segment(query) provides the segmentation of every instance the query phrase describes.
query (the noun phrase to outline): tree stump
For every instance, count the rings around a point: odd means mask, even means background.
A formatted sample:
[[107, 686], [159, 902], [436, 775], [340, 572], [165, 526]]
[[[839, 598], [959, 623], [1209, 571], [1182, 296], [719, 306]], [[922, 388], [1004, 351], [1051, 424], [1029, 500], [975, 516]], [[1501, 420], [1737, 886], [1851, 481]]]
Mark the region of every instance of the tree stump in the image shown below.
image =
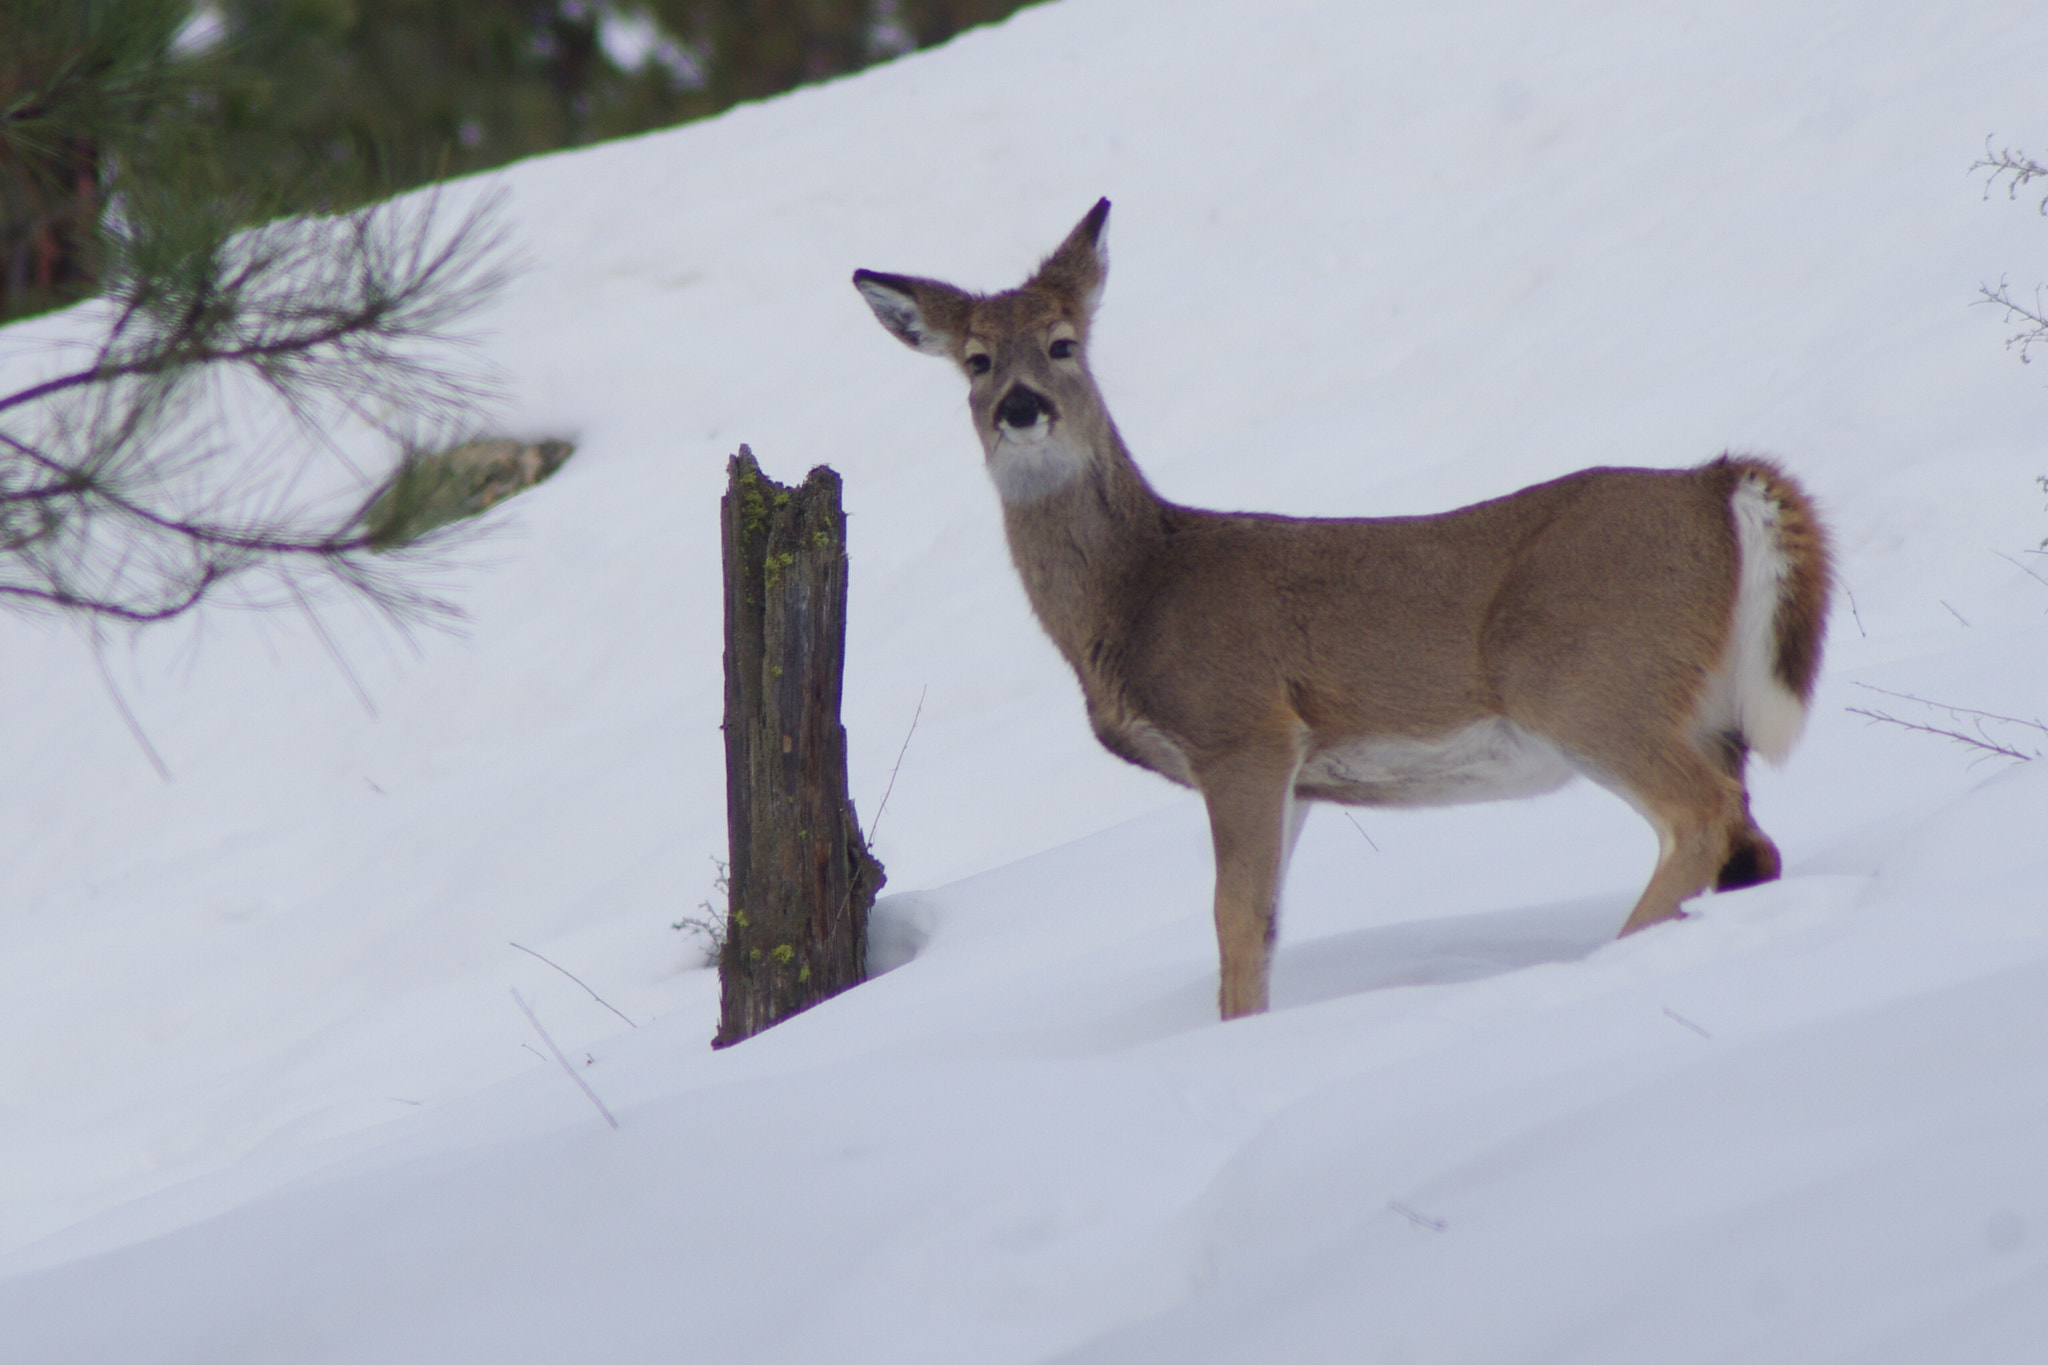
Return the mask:
[[886, 877], [869, 851], [847, 792], [845, 731], [840, 721], [847, 582], [841, 480], [829, 467], [815, 467], [800, 488], [788, 489], [764, 477], [746, 445], [730, 462], [728, 491], [722, 503], [725, 597], [725, 719], [729, 821], [728, 924], [719, 964], [723, 1008], [713, 1047], [729, 1046], [864, 980], [868, 912]]

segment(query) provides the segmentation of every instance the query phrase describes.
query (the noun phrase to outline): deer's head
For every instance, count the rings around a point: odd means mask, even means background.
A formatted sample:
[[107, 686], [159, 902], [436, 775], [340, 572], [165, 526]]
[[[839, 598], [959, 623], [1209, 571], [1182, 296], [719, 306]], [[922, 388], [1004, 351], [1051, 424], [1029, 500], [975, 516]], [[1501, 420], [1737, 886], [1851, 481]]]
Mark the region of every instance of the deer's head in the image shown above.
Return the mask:
[[1109, 449], [1110, 421], [1087, 365], [1087, 332], [1106, 277], [1107, 258], [1103, 235], [1110, 204], [1103, 198], [1021, 287], [994, 295], [976, 295], [935, 280], [859, 270], [853, 281], [885, 327], [912, 349], [954, 360], [969, 381], [971, 412], [991, 474], [1006, 502], [1034, 501], [1066, 485], [1086, 468], [1094, 452]]

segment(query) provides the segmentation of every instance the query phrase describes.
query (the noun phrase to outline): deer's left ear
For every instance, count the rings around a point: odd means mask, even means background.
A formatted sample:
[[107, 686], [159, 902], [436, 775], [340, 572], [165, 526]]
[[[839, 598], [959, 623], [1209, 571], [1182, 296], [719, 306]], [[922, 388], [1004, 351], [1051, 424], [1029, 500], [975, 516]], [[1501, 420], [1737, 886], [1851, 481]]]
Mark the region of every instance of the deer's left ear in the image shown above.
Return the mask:
[[1108, 256], [1106, 245], [1106, 224], [1111, 202], [1104, 197], [1086, 214], [1057, 249], [1044, 261], [1027, 286], [1046, 289], [1068, 299], [1084, 316], [1093, 312], [1100, 300], [1106, 279]]
[[879, 273], [863, 269], [855, 272], [852, 280], [884, 327], [910, 348], [936, 356], [948, 356], [964, 329], [969, 302], [966, 293], [937, 281]]

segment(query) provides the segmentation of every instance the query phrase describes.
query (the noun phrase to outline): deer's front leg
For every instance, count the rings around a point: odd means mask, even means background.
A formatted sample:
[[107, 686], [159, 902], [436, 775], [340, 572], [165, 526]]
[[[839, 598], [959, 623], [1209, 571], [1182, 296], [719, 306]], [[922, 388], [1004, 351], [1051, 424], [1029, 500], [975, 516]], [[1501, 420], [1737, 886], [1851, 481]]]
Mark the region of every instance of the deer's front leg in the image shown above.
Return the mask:
[[1234, 754], [1205, 765], [1198, 775], [1210, 818], [1216, 868], [1214, 909], [1221, 964], [1220, 1009], [1224, 1020], [1267, 1010], [1270, 958], [1277, 928], [1277, 903], [1286, 860], [1297, 826], [1293, 788], [1301, 761], [1297, 745], [1290, 741]]

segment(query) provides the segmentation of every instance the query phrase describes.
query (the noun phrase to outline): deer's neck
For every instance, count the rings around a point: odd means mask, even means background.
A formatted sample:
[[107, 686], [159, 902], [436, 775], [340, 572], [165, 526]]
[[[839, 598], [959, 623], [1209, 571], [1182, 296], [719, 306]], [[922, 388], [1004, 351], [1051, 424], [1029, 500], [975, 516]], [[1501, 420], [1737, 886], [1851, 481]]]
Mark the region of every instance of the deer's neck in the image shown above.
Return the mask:
[[1011, 553], [1036, 616], [1092, 693], [1099, 679], [1095, 676], [1102, 654], [1096, 643], [1118, 635], [1129, 617], [1131, 595], [1162, 534], [1169, 509], [1144, 480], [1112, 427], [1088, 452], [1073, 478], [1034, 499], [1004, 497], [1006, 530]]

